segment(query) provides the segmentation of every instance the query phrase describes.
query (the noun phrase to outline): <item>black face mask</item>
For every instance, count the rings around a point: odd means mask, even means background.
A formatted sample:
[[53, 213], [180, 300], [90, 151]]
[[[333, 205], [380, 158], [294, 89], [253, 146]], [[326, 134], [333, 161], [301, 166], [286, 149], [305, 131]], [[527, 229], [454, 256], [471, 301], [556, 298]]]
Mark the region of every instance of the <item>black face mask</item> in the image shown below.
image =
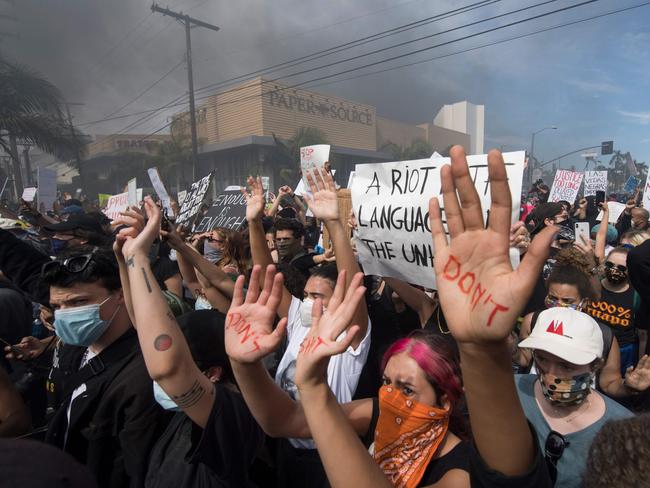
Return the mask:
[[627, 281], [628, 277], [627, 272], [623, 272], [614, 268], [606, 268], [605, 273], [607, 280], [613, 284], [621, 284]]

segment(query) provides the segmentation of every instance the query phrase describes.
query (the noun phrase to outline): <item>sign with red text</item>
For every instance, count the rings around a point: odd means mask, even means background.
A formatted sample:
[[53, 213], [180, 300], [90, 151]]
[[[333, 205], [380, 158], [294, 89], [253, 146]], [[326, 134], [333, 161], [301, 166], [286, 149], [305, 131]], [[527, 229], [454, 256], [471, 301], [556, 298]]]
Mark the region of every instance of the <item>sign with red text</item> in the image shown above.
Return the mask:
[[[366, 274], [392, 277], [429, 288], [435, 288], [434, 261], [434, 252], [430, 230], [428, 207], [430, 197], [440, 195], [440, 168], [450, 162], [449, 157], [398, 162], [365, 164], [357, 164], [352, 182], [352, 204], [358, 225], [355, 235], [359, 258]], [[512, 223], [516, 222], [519, 216], [520, 200], [525, 152], [503, 153], [509, 181], [512, 201]], [[480, 197], [485, 221], [487, 221], [491, 202], [487, 163], [487, 155], [473, 155], [467, 157], [470, 175]], [[518, 252], [510, 252], [513, 266], [519, 265]], [[443, 207], [442, 220], [446, 231], [446, 217]]]
[[309, 188], [307, 178], [307, 174], [311, 173], [313, 178], [313, 171], [317, 168], [322, 169], [324, 165], [329, 159], [330, 149], [330, 145], [324, 144], [307, 146], [300, 148], [300, 160], [302, 175], [302, 179], [306, 188]]
[[117, 219], [120, 215], [120, 213], [126, 210], [129, 204], [129, 195], [128, 191], [123, 193], [111, 196], [108, 200], [106, 208], [103, 212], [107, 217], [113, 220]]
[[565, 170], [558, 170], [555, 175], [551, 190], [549, 195], [548, 202], [566, 201], [573, 204], [578, 194], [583, 178], [583, 173], [576, 172]]
[[586, 171], [584, 175], [584, 189], [583, 196], [595, 196], [597, 191], [602, 191], [607, 192], [607, 171]]

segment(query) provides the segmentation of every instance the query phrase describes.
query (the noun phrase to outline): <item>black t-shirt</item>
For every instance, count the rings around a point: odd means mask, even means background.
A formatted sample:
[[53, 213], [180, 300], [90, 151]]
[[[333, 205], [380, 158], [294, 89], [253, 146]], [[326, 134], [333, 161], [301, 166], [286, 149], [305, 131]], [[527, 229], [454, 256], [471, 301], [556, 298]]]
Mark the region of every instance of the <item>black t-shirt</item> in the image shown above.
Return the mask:
[[177, 262], [173, 261], [169, 258], [170, 248], [166, 243], [162, 242], [160, 245], [158, 256], [155, 262], [151, 263], [152, 272], [162, 291], [167, 289], [164, 282], [168, 279], [180, 273], [180, 272]]
[[630, 286], [625, 292], [619, 293], [612, 292], [603, 287], [601, 293], [601, 300], [590, 302], [585, 311], [595, 319], [600, 322], [609, 326], [612, 330], [620, 346], [636, 343], [637, 338], [636, 323], [637, 303], [639, 299], [635, 299], [635, 290]]
[[310, 269], [317, 265], [314, 260], [315, 254], [311, 253], [301, 253], [289, 261], [290, 265], [299, 271], [308, 279], [310, 275]]
[[442, 337], [449, 345], [454, 353], [457, 360], [459, 360], [459, 353], [458, 346], [447, 326], [447, 323], [440, 305], [438, 305], [429, 318], [424, 326], [424, 330], [431, 333]]
[[198, 428], [183, 411], [176, 413], [165, 431], [152, 450], [145, 486], [152, 488], [204, 487], [233, 488], [256, 486], [249, 480], [249, 470], [261, 446], [264, 437], [260, 428], [250, 413], [241, 395], [217, 383], [215, 387], [215, 401], [205, 429]]

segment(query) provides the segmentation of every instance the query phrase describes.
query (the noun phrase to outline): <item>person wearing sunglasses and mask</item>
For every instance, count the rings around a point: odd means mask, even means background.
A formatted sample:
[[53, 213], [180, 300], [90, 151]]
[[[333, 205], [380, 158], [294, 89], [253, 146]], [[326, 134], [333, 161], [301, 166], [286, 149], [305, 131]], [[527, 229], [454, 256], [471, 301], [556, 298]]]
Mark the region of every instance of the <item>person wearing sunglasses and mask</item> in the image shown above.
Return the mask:
[[540, 448], [545, 454], [548, 467], [556, 487], [577, 488], [581, 486], [582, 471], [585, 465], [590, 444], [599, 429], [609, 420], [630, 417], [632, 413], [614, 401], [592, 389], [594, 378], [602, 365], [603, 335], [596, 321], [585, 313], [566, 307], [554, 307], [541, 312], [531, 333], [518, 347], [532, 349], [537, 371], [537, 375], [516, 375], [516, 382], [520, 400], [527, 418], [537, 430]]
[[640, 297], [633, 287], [629, 283], [627, 263], [628, 248], [622, 247], [617, 247], [608, 254], [604, 264], [604, 272], [605, 276], [601, 281], [602, 288], [600, 300], [595, 300], [589, 303], [585, 310], [589, 314], [595, 319], [611, 328], [619, 344], [621, 359], [621, 374], [623, 377], [628, 369], [635, 366], [639, 358], [639, 338], [645, 345], [645, 331], [636, 329], [640, 319]]
[[124, 299], [116, 257], [111, 250], [81, 247], [43, 266], [41, 279], [50, 289], [49, 301], [54, 311], [54, 331], [67, 348], [74, 348], [76, 354], [71, 357], [61, 404], [49, 424], [46, 441], [62, 449], [90, 468], [100, 487], [143, 487], [149, 452], [155, 441], [163, 412], [155, 401], [150, 381]]

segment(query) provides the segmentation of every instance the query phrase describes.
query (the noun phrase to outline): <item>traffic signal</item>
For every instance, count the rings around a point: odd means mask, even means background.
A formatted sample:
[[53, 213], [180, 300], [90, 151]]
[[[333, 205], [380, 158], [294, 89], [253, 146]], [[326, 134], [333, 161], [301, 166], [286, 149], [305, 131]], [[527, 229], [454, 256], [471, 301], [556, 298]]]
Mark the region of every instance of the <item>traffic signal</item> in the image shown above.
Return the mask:
[[601, 155], [609, 155], [613, 154], [613, 141], [605, 141], [601, 143]]

